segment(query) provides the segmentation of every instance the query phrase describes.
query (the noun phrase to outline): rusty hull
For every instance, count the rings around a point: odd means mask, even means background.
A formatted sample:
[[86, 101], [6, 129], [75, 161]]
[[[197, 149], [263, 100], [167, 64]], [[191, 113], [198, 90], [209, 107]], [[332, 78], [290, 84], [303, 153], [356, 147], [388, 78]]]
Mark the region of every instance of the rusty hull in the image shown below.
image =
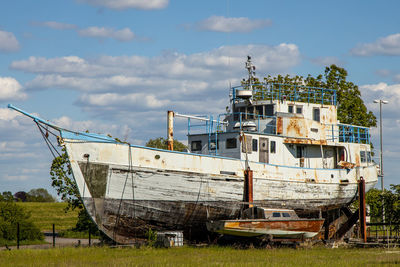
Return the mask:
[[285, 138], [284, 141], [284, 143], [293, 144], [300, 144], [317, 145], [327, 145], [327, 141], [325, 140], [315, 140], [309, 139], [291, 138]]
[[304, 139], [317, 140], [317, 142], [324, 143], [326, 144], [326, 125], [312, 120], [299, 117], [277, 117], [277, 134], [293, 139], [296, 138]]

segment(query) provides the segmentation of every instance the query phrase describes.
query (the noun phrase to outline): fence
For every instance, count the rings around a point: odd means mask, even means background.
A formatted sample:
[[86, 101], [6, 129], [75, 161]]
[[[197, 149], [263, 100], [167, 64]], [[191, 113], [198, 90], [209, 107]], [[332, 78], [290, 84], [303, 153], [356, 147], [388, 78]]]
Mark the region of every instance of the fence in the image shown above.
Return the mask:
[[382, 241], [394, 243], [399, 243], [400, 239], [400, 224], [396, 223], [397, 224], [385, 223], [367, 223], [368, 228], [367, 229], [367, 237], [371, 239], [375, 239], [377, 241]]
[[[52, 230], [42, 232], [38, 237], [37, 233], [31, 234], [33, 230], [37, 230], [37, 228], [31, 225], [27, 225], [16, 222], [11, 230], [9, 228], [6, 238], [0, 239], [0, 247], [4, 246], [7, 250], [11, 246], [15, 246], [16, 242], [16, 248], [20, 250], [21, 242], [24, 242], [26, 246], [31, 244], [36, 245], [38, 240], [42, 240], [40, 238], [46, 237], [50, 237], [51, 241], [50, 246], [55, 247], [57, 243], [59, 244], [68, 245], [68, 243], [72, 245], [77, 242], [78, 243], [74, 245], [83, 245], [80, 240], [84, 239], [86, 244], [90, 247], [92, 244], [93, 231], [90, 227], [86, 232], [75, 232], [79, 235], [82, 236], [87, 234], [87, 237], [68, 237], [60, 239], [59, 235], [64, 232], [57, 233], [56, 229], [56, 225], [52, 223]], [[57, 239], [64, 240], [63, 242], [57, 241]], [[70, 232], [69, 230], [65, 232]]]

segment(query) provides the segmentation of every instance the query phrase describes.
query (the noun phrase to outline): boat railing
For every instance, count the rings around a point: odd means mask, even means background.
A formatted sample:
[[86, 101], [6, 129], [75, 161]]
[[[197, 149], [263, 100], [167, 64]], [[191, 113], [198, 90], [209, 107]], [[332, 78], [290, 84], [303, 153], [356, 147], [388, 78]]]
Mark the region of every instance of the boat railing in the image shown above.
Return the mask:
[[[337, 99], [336, 90], [332, 89], [323, 88], [307, 86], [303, 85], [283, 84], [277, 83], [257, 83], [252, 85], [252, 96], [253, 100], [276, 100], [285, 101], [283, 100], [298, 102], [312, 103], [326, 105], [336, 105]], [[244, 101], [243, 99], [237, 96], [237, 91], [250, 90], [249, 85], [243, 85], [241, 86], [237, 86], [232, 88], [232, 100], [238, 102]]]
[[[255, 126], [256, 130], [248, 130], [257, 133], [261, 133], [276, 134], [276, 116], [269, 116], [249, 113], [241, 112], [234, 112], [236, 113], [232, 113], [233, 117], [233, 122], [234, 126], [233, 127], [241, 131], [243, 130], [245, 131], [249, 129], [253, 126]], [[252, 125], [248, 123], [252, 122], [256, 125]]]
[[[234, 113], [226, 113], [217, 115], [215, 120], [213, 115], [207, 116], [200, 116], [205, 119], [197, 123], [192, 122], [191, 118], [188, 118], [188, 135], [195, 134], [205, 134], [220, 133], [228, 131], [226, 130], [235, 131], [251, 131], [257, 133], [263, 133], [276, 134], [276, 116], [269, 116], [249, 113], [241, 112], [236, 112]], [[232, 125], [229, 126], [226, 122], [227, 116], [233, 116]], [[254, 126], [255, 130], [248, 130]], [[252, 122], [255, 124], [248, 124]]]
[[331, 124], [326, 127], [327, 132], [326, 135], [328, 141], [336, 142], [349, 143], [353, 143], [370, 144], [370, 132], [368, 127], [357, 126], [353, 125], [345, 124], [341, 124], [333, 125]]

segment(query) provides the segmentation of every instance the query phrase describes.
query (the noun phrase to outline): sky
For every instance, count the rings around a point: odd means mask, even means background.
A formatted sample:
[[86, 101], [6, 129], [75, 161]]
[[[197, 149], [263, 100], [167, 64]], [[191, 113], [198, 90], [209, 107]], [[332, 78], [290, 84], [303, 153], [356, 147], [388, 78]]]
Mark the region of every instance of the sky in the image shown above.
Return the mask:
[[[360, 0], [348, 1], [286, 0], [280, 1], [258, 0], [247, 1], [119, 0], [19, 0], [1, 2], [0, 15], [0, 191], [28, 191], [34, 188], [46, 188], [55, 196], [49, 173], [52, 157], [35, 124], [29, 119], [6, 107], [9, 103], [61, 126], [74, 130], [110, 134], [130, 143], [142, 145], [151, 138], [166, 137], [166, 110], [195, 115], [223, 113], [229, 102], [229, 85], [239, 85], [241, 79], [247, 77], [244, 65], [247, 54], [252, 56], [258, 77], [281, 74], [312, 76], [323, 74], [326, 66], [335, 64], [348, 70], [348, 80], [359, 86], [365, 104], [379, 119], [379, 105], [372, 102], [376, 98], [390, 101], [383, 108], [383, 128], [384, 182], [386, 189], [391, 184], [399, 184], [400, 138], [400, 32], [400, 1], [380, 1]], [[182, 141], [186, 139], [185, 121], [178, 120], [176, 124], [175, 137]], [[379, 155], [379, 128], [371, 128], [376, 155]]]

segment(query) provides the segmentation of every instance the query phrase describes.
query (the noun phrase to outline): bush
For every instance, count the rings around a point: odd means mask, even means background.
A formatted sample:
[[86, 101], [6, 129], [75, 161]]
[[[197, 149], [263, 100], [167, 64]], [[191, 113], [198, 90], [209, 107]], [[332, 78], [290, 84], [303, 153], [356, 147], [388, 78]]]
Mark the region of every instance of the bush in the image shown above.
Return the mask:
[[20, 240], [43, 240], [43, 235], [38, 227], [36, 227], [30, 219], [30, 214], [26, 212], [24, 208], [15, 204], [13, 201], [0, 201], [0, 239], [5, 240], [17, 240], [17, 226], [19, 222], [20, 228]]

